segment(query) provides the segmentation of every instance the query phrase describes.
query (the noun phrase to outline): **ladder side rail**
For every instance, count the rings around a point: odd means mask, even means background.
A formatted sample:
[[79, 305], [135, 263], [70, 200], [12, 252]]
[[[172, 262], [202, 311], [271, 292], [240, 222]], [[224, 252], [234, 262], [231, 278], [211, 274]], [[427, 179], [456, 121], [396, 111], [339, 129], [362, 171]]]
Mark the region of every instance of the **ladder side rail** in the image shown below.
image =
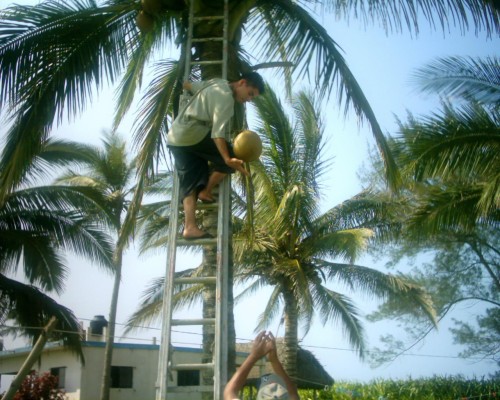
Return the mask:
[[[162, 309], [162, 338], [160, 344], [157, 385], [156, 400], [165, 400], [167, 397], [169, 369], [169, 361], [171, 338], [172, 306], [176, 257], [178, 217], [179, 211], [179, 179], [175, 167], [173, 173], [174, 180], [173, 185], [173, 193], [171, 201], [171, 212], [168, 232], [170, 240], [167, 247], [168, 256], [165, 276], [164, 291]], [[189, 5], [188, 28], [188, 32], [185, 45], [185, 57], [184, 82], [189, 80], [191, 68], [190, 67], [191, 63], [194, 9], [194, 0], [191, 0]], [[187, 91], [183, 88], [183, 94], [187, 96]]]
[[228, 284], [229, 252], [229, 225], [231, 216], [230, 203], [230, 194], [231, 180], [229, 174], [221, 183], [218, 225], [217, 271], [216, 300], [216, 326], [214, 362], [216, 366], [214, 373], [214, 399], [222, 399], [224, 387], [228, 379], [227, 373], [228, 353], [228, 325], [227, 321], [228, 309]]
[[184, 82], [189, 81], [191, 70], [192, 46], [194, 19], [194, 6], [195, 0], [191, 0], [189, 6], [188, 29], [188, 34], [185, 46], [185, 59], [184, 78]]
[[223, 54], [222, 61], [223, 61], [222, 66], [222, 79], [227, 80], [228, 74], [228, 39], [229, 17], [229, 7], [228, 0], [224, 0], [224, 12], [223, 29], [222, 56]]
[[[231, 178], [229, 174], [221, 183], [221, 196], [219, 199], [218, 234], [217, 274], [216, 297], [216, 322], [215, 349], [214, 392], [214, 400], [222, 399], [223, 395], [224, 387], [228, 379], [227, 373], [228, 357], [228, 325], [227, 321], [228, 309], [228, 279], [229, 257], [229, 226], [231, 222], [231, 209], [230, 205], [231, 183]], [[228, 41], [229, 7], [228, 0], [224, 0], [224, 11], [222, 53], [223, 57], [222, 70], [222, 78], [227, 80], [228, 68]], [[230, 139], [228, 130], [226, 132], [226, 139]]]
[[167, 247], [168, 255], [165, 276], [164, 290], [162, 308], [162, 333], [160, 345], [156, 400], [166, 400], [168, 381], [168, 368], [170, 352], [171, 332], [171, 326], [173, 306], [172, 303], [173, 295], [177, 245], [176, 243], [178, 222], [180, 190], [177, 172], [174, 167], [173, 176], [173, 194], [171, 199], [170, 210], [171, 208], [168, 233], [170, 240]]

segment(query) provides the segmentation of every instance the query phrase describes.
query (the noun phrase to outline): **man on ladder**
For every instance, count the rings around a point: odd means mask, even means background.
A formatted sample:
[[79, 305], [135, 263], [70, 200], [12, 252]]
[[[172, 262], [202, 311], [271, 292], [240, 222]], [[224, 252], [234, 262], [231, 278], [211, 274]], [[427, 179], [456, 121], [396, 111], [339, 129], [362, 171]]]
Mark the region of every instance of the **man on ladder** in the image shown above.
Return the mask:
[[[243, 165], [243, 161], [234, 157], [230, 146], [226, 139], [226, 133], [233, 115], [235, 102], [244, 103], [253, 99], [264, 92], [264, 85], [262, 77], [256, 71], [242, 75], [240, 80], [233, 82], [228, 82], [222, 79], [214, 79], [207, 82], [185, 83], [184, 87], [194, 95], [191, 100], [174, 121], [168, 134], [168, 146], [174, 157], [176, 169], [179, 177], [180, 189], [180, 198], [184, 206], [185, 220], [183, 235], [184, 239], [190, 240], [210, 237], [209, 234], [199, 229], [195, 219], [196, 204], [197, 200], [208, 203], [214, 202], [212, 191], [228, 173], [232, 173], [236, 170], [248, 175]], [[214, 171], [209, 175], [209, 161], [212, 165]]]

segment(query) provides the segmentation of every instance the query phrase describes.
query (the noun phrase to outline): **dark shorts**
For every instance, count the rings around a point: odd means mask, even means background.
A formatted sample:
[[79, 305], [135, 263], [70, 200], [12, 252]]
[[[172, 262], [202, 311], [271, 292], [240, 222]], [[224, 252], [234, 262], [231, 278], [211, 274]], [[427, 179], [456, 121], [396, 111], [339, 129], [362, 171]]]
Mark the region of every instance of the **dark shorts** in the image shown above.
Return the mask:
[[[227, 166], [219, 152], [214, 141], [209, 134], [200, 142], [194, 145], [188, 146], [167, 146], [174, 158], [176, 169], [179, 177], [180, 189], [180, 201], [194, 190], [197, 194], [207, 185], [210, 171], [212, 170], [228, 174], [235, 172], [235, 170]], [[228, 148], [231, 156], [234, 157], [232, 147], [228, 142]]]

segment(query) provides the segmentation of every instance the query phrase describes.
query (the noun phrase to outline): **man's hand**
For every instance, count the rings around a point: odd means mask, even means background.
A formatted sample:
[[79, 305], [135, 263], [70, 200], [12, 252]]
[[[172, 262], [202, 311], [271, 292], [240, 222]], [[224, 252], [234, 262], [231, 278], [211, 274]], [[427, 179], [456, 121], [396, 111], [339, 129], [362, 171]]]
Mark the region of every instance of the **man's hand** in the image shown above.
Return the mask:
[[226, 165], [242, 173], [247, 176], [250, 176], [249, 172], [245, 169], [243, 160], [241, 160], [237, 158], [229, 158], [225, 160]]
[[226, 140], [222, 138], [213, 138], [214, 141], [226, 165], [242, 173], [247, 176], [249, 176], [249, 172], [244, 168], [244, 161], [230, 156], [229, 150], [227, 146]]
[[278, 357], [277, 350], [276, 341], [272, 333], [270, 331], [267, 336], [268, 340], [269, 352], [267, 353], [267, 357], [270, 362], [273, 363], [273, 361], [278, 361]]
[[271, 342], [268, 337], [265, 331], [261, 331], [254, 340], [252, 346], [250, 355], [256, 359], [259, 359], [267, 354], [271, 349]]

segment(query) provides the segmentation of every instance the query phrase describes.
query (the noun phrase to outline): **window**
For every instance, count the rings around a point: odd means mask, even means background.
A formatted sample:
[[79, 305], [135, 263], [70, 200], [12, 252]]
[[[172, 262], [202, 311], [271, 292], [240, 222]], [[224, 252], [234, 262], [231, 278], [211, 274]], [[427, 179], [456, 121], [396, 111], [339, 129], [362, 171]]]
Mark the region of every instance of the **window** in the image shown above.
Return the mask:
[[111, 366], [111, 388], [133, 388], [133, 367], [121, 366]]
[[65, 383], [66, 367], [58, 367], [54, 368], [50, 368], [50, 374], [57, 377], [58, 379], [58, 384], [57, 388], [61, 389], [65, 387]]
[[198, 370], [180, 370], [177, 374], [177, 385], [180, 386], [199, 386], [200, 384], [200, 371]]

